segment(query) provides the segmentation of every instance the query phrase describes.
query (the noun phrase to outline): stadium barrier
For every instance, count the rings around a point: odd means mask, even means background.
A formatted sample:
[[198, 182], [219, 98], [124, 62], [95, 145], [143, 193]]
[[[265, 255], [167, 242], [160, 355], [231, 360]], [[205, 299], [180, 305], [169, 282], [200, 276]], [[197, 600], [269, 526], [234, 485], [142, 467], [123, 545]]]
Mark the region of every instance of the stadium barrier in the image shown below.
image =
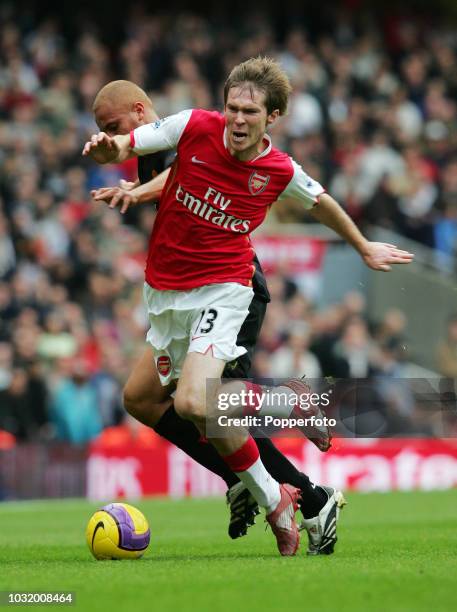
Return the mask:
[[453, 275], [445, 268], [439, 265], [435, 251], [407, 240], [402, 237], [385, 230], [376, 229], [372, 231], [372, 239], [380, 241], [393, 242], [404, 248], [409, 249], [417, 255], [413, 266], [398, 266], [392, 274], [375, 274], [371, 276], [371, 282], [367, 298], [368, 311], [374, 320], [379, 320], [389, 308], [397, 308], [403, 311], [407, 317], [406, 333], [408, 340], [408, 351], [414, 361], [424, 367], [432, 370], [437, 367], [437, 347], [439, 342], [445, 338], [448, 317], [457, 311], [455, 270]]
[[86, 489], [86, 467], [89, 448], [85, 446], [73, 446], [65, 443], [43, 444], [19, 444], [6, 450], [0, 450], [0, 499], [26, 499], [83, 497]]
[[[62, 444], [49, 445], [27, 444], [0, 451], [0, 499], [23, 499], [83, 497], [98, 501], [126, 498], [133, 499], [157, 495], [170, 496], [175, 498], [216, 496], [225, 494], [225, 486], [221, 479], [196, 463], [180, 450], [152, 433], [139, 440], [121, 438], [117, 443], [103, 435], [88, 447], [78, 447]], [[303, 439], [281, 438], [275, 442], [298, 468], [308, 474], [313, 481], [338, 487], [346, 490], [387, 492], [393, 490], [423, 490], [446, 489], [457, 486], [457, 439], [340, 439], [335, 441], [334, 449], [326, 454], [320, 453], [314, 445]]]
[[[308, 474], [313, 481], [338, 487], [347, 490], [387, 492], [393, 490], [423, 490], [446, 489], [457, 486], [457, 440], [423, 439], [340, 439], [335, 441], [334, 450], [326, 454], [320, 453], [314, 445], [305, 439], [278, 439], [276, 443], [298, 468]], [[87, 466], [87, 496], [96, 501], [122, 497], [135, 498], [152, 495], [166, 495], [178, 498], [188, 496], [199, 497], [222, 495], [225, 491], [225, 486], [221, 479], [197, 464], [181, 451], [164, 440], [158, 439], [153, 447], [134, 446], [127, 444], [116, 447], [97, 442], [91, 445]]]
[[270, 263], [274, 271], [280, 261], [284, 269], [292, 269], [294, 278], [300, 287], [322, 308], [340, 301], [350, 291], [355, 290], [362, 293], [367, 300], [368, 311], [373, 321], [379, 321], [389, 309], [397, 308], [405, 313], [407, 320], [405, 333], [408, 340], [408, 354], [415, 363], [428, 370], [435, 371], [437, 342], [445, 337], [447, 318], [457, 310], [455, 295], [455, 272], [457, 268], [457, 258], [448, 258], [446, 263], [437, 251], [383, 228], [371, 226], [367, 234], [371, 240], [392, 243], [415, 254], [414, 266], [398, 266], [389, 274], [378, 274], [369, 270], [355, 251], [333, 232], [321, 224], [278, 223], [271, 221], [254, 232], [253, 241], [265, 271], [269, 271]]

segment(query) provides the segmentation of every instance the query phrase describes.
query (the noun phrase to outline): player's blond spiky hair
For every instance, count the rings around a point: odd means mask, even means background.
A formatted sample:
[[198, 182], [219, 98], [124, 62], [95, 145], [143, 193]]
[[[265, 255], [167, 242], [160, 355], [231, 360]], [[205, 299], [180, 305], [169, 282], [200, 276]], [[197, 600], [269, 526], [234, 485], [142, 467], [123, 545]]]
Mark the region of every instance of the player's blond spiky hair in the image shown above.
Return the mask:
[[265, 104], [267, 109], [267, 113], [270, 114], [275, 110], [279, 110], [279, 114], [282, 115], [286, 114], [289, 97], [292, 90], [288, 77], [278, 62], [272, 58], [259, 56], [243, 62], [234, 67], [227, 79], [224, 86], [224, 103], [227, 102], [228, 94], [229, 90], [233, 87], [245, 84], [249, 85], [260, 91], [264, 92], [265, 96]]

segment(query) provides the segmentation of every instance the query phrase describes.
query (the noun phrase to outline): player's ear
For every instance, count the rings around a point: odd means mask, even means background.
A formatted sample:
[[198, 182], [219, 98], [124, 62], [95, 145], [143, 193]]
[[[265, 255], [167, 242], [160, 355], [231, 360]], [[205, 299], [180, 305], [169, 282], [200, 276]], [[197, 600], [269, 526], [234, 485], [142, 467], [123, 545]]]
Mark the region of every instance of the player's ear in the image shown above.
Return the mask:
[[139, 121], [142, 121], [144, 117], [145, 109], [144, 104], [141, 102], [135, 102], [133, 106], [133, 111], [137, 114]]
[[267, 125], [269, 125], [273, 124], [280, 115], [280, 113], [279, 109], [275, 109], [274, 111], [267, 116]]

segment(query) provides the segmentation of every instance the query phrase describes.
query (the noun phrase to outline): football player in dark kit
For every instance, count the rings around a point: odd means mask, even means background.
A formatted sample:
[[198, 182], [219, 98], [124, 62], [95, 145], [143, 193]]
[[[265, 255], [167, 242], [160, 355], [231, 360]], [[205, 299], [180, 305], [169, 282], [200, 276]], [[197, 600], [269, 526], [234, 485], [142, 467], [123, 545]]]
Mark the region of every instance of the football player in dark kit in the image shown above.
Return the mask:
[[[193, 423], [178, 416], [173, 406], [172, 397], [158, 405], [151, 391], [151, 380], [154, 361], [149, 346], [125, 384], [124, 401], [126, 410], [137, 419], [180, 448], [196, 461], [222, 478], [228, 486], [227, 497], [231, 512], [229, 530], [230, 537], [237, 538], [245, 534], [259, 512], [257, 503], [235, 474], [226, 465], [212, 445], [202, 441], [200, 433]], [[153, 108], [151, 100], [141, 88], [129, 81], [113, 81], [102, 88], [94, 101], [93, 110], [96, 122], [101, 131], [110, 135], [127, 134], [139, 126], [160, 121]], [[111, 208], [119, 206], [122, 214], [138, 204], [158, 199], [165, 184], [169, 171], [166, 167], [168, 152], [158, 152], [138, 157], [138, 181], [134, 183], [121, 182], [120, 186], [101, 188], [92, 192], [94, 200], [107, 202]], [[270, 474], [280, 483], [289, 483], [301, 490], [300, 509], [306, 521], [318, 516], [321, 512], [338, 511], [332, 498], [333, 489], [316, 486], [287, 459], [267, 437], [257, 437], [256, 442], [262, 460]], [[237, 338], [237, 344], [246, 348], [247, 352], [236, 360], [227, 364], [222, 378], [249, 378], [251, 359], [270, 298], [266, 282], [257, 256], [254, 260], [255, 269], [252, 284], [254, 295], [246, 318]], [[317, 554], [332, 553], [337, 534], [321, 548], [310, 541], [309, 553]], [[330, 434], [326, 428], [312, 439], [323, 452], [330, 447]]]

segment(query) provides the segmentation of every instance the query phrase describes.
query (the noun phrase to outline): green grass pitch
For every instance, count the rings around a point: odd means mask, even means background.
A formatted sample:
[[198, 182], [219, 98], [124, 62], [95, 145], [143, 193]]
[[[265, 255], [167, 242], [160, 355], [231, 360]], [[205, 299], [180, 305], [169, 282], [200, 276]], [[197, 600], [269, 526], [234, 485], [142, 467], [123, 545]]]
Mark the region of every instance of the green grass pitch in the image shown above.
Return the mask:
[[350, 494], [341, 516], [338, 542], [334, 556], [306, 557], [306, 535], [296, 558], [281, 558], [276, 551], [274, 539], [270, 531], [265, 532], [263, 520], [250, 530], [247, 537], [232, 542], [226, 534], [228, 511], [221, 499], [176, 501], [161, 499], [132, 502], [148, 516], [152, 534], [150, 547], [142, 560], [95, 562], [86, 546], [84, 534], [86, 524], [92, 512], [101, 506], [84, 501], [21, 502], [0, 504], [0, 591], [74, 591], [77, 601], [67, 609], [122, 611], [128, 610], [221, 612], [291, 610], [387, 612], [394, 611], [449, 611], [457, 609], [457, 490], [428, 493]]

